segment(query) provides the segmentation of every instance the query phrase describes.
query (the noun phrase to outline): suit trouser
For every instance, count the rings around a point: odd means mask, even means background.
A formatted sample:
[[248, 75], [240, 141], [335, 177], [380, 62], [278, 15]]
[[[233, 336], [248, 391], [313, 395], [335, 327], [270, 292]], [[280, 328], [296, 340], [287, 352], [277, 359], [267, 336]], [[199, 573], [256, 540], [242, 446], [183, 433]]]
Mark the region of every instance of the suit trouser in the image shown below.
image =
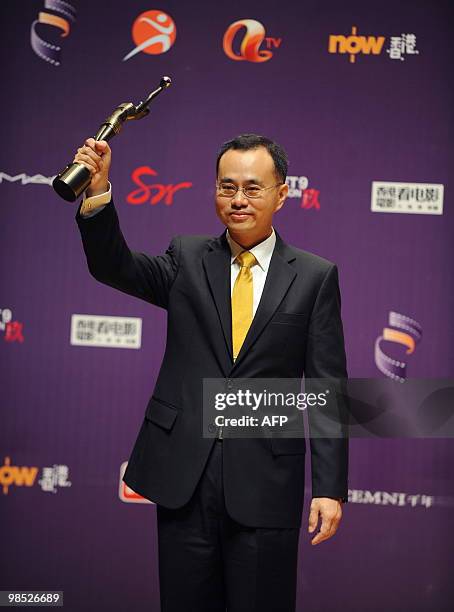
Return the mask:
[[159, 574], [161, 605], [161, 612], [226, 612], [294, 612], [296, 603], [296, 580], [299, 528], [256, 528], [244, 526], [231, 519], [225, 508], [222, 474], [223, 441], [216, 439], [201, 478], [191, 499], [185, 506], [177, 509], [169, 509], [157, 504]]

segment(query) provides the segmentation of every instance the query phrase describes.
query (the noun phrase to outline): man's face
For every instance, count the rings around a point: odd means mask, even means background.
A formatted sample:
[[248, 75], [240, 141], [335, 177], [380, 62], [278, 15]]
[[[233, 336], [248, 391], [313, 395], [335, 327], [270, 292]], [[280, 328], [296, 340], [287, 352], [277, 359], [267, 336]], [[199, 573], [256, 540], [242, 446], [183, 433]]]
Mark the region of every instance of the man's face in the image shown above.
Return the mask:
[[216, 191], [216, 211], [220, 220], [228, 229], [233, 238], [243, 245], [262, 240], [270, 234], [273, 214], [282, 207], [288, 192], [287, 184], [275, 186], [282, 181], [277, 178], [272, 157], [263, 146], [246, 151], [229, 149], [220, 159], [217, 181], [219, 186], [233, 185], [239, 188], [253, 187], [270, 188], [256, 193], [260, 196], [256, 198], [247, 198], [241, 190], [232, 197], [221, 195]]

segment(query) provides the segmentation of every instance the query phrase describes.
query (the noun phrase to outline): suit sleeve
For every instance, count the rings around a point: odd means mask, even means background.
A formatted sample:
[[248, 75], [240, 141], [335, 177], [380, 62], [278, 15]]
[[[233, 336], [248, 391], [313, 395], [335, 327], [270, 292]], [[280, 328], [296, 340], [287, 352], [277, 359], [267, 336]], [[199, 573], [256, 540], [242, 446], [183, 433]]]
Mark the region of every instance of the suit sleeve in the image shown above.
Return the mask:
[[[340, 384], [347, 379], [347, 371], [341, 310], [341, 300], [339, 287], [337, 266], [333, 265], [325, 275], [316, 299], [309, 324], [309, 328], [305, 367], [305, 378], [326, 378], [340, 380]], [[348, 490], [348, 439], [346, 429], [339, 423], [339, 431], [343, 432], [342, 436], [334, 438], [315, 436], [310, 438], [312, 478], [312, 496], [339, 498], [347, 502]], [[309, 426], [317, 414], [309, 412]], [[342, 411], [346, 406], [340, 406]]]
[[133, 296], [163, 308], [167, 309], [170, 290], [177, 275], [180, 263], [181, 243], [181, 237], [174, 237], [164, 255], [150, 256], [141, 252], [135, 252], [130, 250], [121, 231], [118, 216], [112, 200], [93, 217], [85, 218], [80, 215], [80, 205], [75, 218], [81, 234], [84, 249], [90, 274], [98, 281]]

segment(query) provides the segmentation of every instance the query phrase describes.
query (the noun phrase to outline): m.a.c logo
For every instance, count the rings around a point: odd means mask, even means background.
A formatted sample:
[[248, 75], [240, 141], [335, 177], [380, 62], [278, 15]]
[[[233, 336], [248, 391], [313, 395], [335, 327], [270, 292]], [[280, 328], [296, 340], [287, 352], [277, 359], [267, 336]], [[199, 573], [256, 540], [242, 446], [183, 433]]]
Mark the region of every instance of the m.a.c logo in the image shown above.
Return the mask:
[[[282, 39], [278, 38], [266, 37], [265, 27], [258, 21], [251, 19], [242, 19], [231, 24], [226, 31], [223, 38], [223, 47], [224, 51], [229, 58], [236, 61], [247, 61], [256, 63], [268, 61], [273, 55], [272, 48], [279, 48]], [[234, 50], [233, 46], [235, 37], [240, 30], [244, 30], [241, 44], [238, 51]], [[266, 49], [259, 49], [264, 41]]]
[[172, 18], [167, 14], [160, 10], [150, 10], [139, 15], [134, 22], [132, 29], [132, 37], [136, 46], [123, 59], [124, 62], [140, 52], [155, 55], [167, 52], [174, 43], [176, 38], [176, 27]]

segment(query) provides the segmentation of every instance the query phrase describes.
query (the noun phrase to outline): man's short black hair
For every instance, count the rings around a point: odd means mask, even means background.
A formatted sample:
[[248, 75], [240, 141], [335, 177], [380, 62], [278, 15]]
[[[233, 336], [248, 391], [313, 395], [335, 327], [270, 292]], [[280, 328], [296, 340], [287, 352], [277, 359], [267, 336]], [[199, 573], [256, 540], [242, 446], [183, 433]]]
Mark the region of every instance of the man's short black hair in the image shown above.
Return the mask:
[[288, 166], [288, 159], [285, 150], [275, 142], [263, 136], [255, 134], [242, 134], [224, 143], [221, 147], [218, 154], [216, 164], [216, 175], [218, 172], [220, 159], [224, 153], [231, 149], [236, 150], [249, 150], [264, 147], [269, 153], [273, 160], [275, 168], [275, 173], [278, 179], [284, 183], [286, 179]]

